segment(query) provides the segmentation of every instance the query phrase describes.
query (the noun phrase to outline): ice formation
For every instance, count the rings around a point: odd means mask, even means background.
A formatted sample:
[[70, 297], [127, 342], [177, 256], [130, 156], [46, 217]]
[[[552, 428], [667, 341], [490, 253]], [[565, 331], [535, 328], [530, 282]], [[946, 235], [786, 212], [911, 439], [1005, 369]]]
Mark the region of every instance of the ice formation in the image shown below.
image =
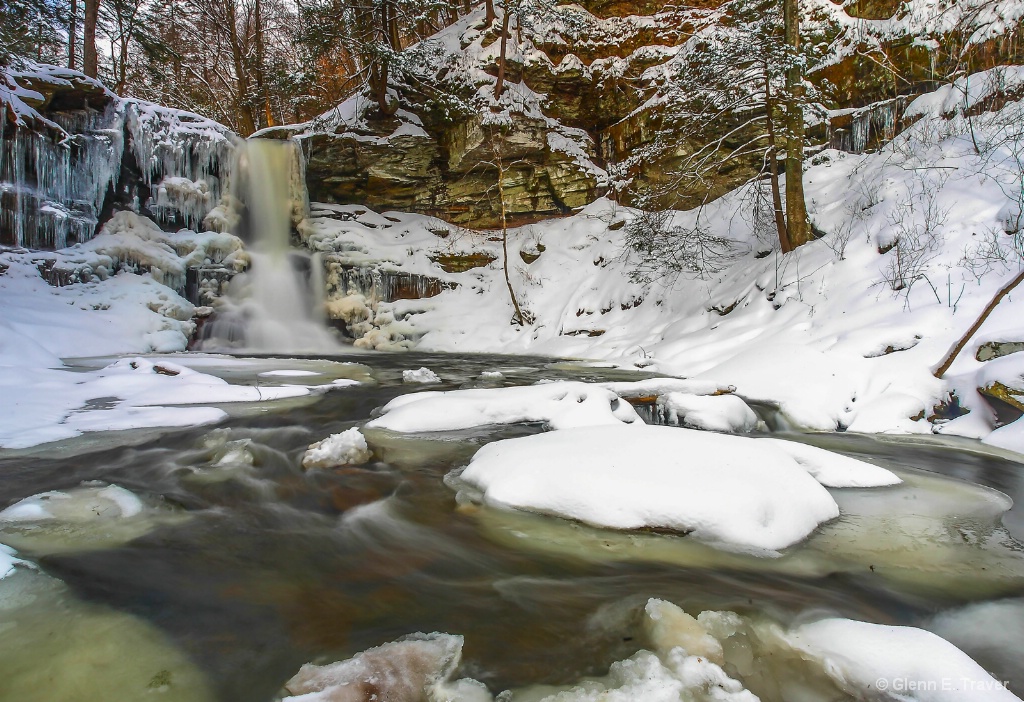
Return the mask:
[[[235, 138], [225, 126], [192, 113], [163, 107], [137, 99], [121, 99], [95, 81], [69, 69], [28, 62], [21, 68], [5, 67], [5, 88], [0, 100], [12, 106], [18, 119], [15, 128], [0, 136], [0, 228], [6, 244], [37, 249], [58, 249], [92, 239], [105, 206], [122, 188], [130, 190], [129, 184], [121, 182], [123, 157], [133, 158], [142, 176], [141, 188], [125, 195], [136, 198], [135, 207], [150, 211], [160, 222], [198, 229], [209, 212], [218, 204], [230, 167]], [[43, 102], [43, 95], [18, 84], [34, 82], [65, 88], [78, 83], [88, 85], [106, 106], [97, 109], [85, 103], [81, 109], [51, 112], [47, 118], [24, 102]]]
[[441, 378], [433, 371], [426, 367], [422, 367], [414, 370], [404, 370], [402, 376], [403, 382], [407, 383], [434, 384], [441, 382]]
[[754, 430], [758, 423], [758, 418], [751, 408], [740, 398], [732, 394], [714, 395], [696, 395], [674, 392], [658, 397], [657, 412], [664, 423], [699, 429], [722, 432], [746, 433]]

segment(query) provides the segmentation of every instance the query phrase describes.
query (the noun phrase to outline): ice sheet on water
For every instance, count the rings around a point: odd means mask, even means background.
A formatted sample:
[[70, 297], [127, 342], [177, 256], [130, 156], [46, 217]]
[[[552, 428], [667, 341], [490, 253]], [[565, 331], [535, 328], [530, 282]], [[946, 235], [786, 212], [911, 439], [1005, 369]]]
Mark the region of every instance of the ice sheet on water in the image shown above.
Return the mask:
[[35, 570], [20, 568], [0, 581], [0, 600], [3, 616], [0, 633], [0, 689], [4, 698], [26, 702], [48, 702], [76, 700], [142, 700], [157, 699], [167, 702], [212, 702], [216, 699], [204, 674], [160, 629], [140, 618], [102, 606], [81, 601], [61, 582]]

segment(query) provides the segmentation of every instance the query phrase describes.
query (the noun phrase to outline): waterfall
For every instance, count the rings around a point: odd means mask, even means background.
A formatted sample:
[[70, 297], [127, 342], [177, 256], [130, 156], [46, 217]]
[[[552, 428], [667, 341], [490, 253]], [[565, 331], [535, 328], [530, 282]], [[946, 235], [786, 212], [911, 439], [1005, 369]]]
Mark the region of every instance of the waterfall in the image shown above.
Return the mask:
[[308, 208], [300, 150], [294, 141], [250, 139], [239, 151], [235, 199], [246, 207], [243, 236], [249, 239], [251, 247], [251, 266], [248, 271], [235, 277], [213, 320], [204, 327], [204, 337], [199, 346], [204, 350], [218, 350], [227, 347], [273, 353], [337, 353], [341, 345], [324, 324], [324, 286], [320, 260], [291, 246], [292, 225], [303, 218]]

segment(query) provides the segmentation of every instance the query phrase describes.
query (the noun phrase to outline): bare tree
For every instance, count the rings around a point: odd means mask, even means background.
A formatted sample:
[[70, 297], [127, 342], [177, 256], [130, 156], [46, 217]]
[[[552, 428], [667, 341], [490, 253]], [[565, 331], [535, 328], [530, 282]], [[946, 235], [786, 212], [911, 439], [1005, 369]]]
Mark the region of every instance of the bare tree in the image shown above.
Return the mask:
[[68, 30], [68, 67], [74, 71], [76, 68], [77, 33], [78, 7], [77, 0], [70, 0]]
[[83, 34], [83, 72], [88, 76], [94, 78], [98, 77], [98, 58], [96, 46], [96, 33], [99, 16], [99, 10], [100, 0], [84, 0], [85, 12]]
[[789, 50], [789, 64], [786, 74], [786, 94], [785, 98], [787, 135], [786, 144], [786, 206], [788, 243], [794, 247], [807, 243], [811, 238], [803, 185], [804, 111], [805, 89], [803, 79], [803, 58], [801, 54], [800, 17], [799, 0], [784, 0], [784, 21], [786, 46]]

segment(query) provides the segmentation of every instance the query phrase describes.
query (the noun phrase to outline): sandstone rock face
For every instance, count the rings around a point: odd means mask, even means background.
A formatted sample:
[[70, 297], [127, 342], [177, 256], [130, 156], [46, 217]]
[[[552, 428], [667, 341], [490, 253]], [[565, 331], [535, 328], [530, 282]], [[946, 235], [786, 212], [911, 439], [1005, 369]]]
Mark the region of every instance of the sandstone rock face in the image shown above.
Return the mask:
[[[448, 59], [425, 64], [457, 88], [469, 109], [451, 112], [441, 109], [418, 86], [435, 78], [425, 72], [414, 81], [396, 79], [393, 88], [407, 117], [376, 117], [372, 108], [337, 129], [302, 131], [311, 199], [425, 213], [472, 227], [495, 227], [499, 222], [495, 144], [502, 153], [506, 207], [514, 223], [565, 213], [609, 191], [631, 205], [635, 193], [676, 183], [673, 173], [688, 156], [734, 130], [739, 117], [724, 117], [707, 133], [673, 141], [663, 137], [674, 128], [662, 95], [665, 71], [703, 32], [736, 24], [738, 2], [702, 0], [682, 8], [644, 0], [584, 0], [576, 5], [560, 5], [558, 20], [524, 21], [513, 32], [505, 81], [521, 94], [519, 106], [492, 99], [498, 29], [477, 19], [443, 30], [440, 42], [450, 48]], [[907, 125], [901, 111], [914, 96], [933, 89], [956, 69], [972, 72], [1003, 63], [1024, 63], [1013, 20], [978, 43], [966, 29], [949, 30], [956, 22], [940, 22], [926, 4], [893, 0], [810, 0], [805, 7], [805, 44], [827, 52], [813, 59], [807, 76], [828, 115], [808, 132], [815, 143], [853, 151], [877, 148]], [[700, 192], [677, 188], [662, 205], [686, 208], [704, 199], [708, 185], [714, 198], [750, 179], [763, 169], [763, 150], [754, 149], [709, 175]], [[740, 129], [719, 146], [721, 153], [758, 135]]]
[[440, 217], [455, 223], [480, 227], [492, 227], [500, 225], [499, 186], [503, 190], [509, 224], [521, 224], [549, 216], [565, 214], [596, 199], [603, 192], [594, 175], [578, 167], [568, 155], [550, 148], [547, 128], [542, 121], [514, 114], [512, 127], [492, 131], [477, 114], [434, 130], [403, 130], [403, 124], [391, 118], [366, 118], [370, 132], [314, 133], [300, 136], [306, 158], [306, 177], [310, 200], [346, 204], [365, 204], [374, 209], [416, 212]]

